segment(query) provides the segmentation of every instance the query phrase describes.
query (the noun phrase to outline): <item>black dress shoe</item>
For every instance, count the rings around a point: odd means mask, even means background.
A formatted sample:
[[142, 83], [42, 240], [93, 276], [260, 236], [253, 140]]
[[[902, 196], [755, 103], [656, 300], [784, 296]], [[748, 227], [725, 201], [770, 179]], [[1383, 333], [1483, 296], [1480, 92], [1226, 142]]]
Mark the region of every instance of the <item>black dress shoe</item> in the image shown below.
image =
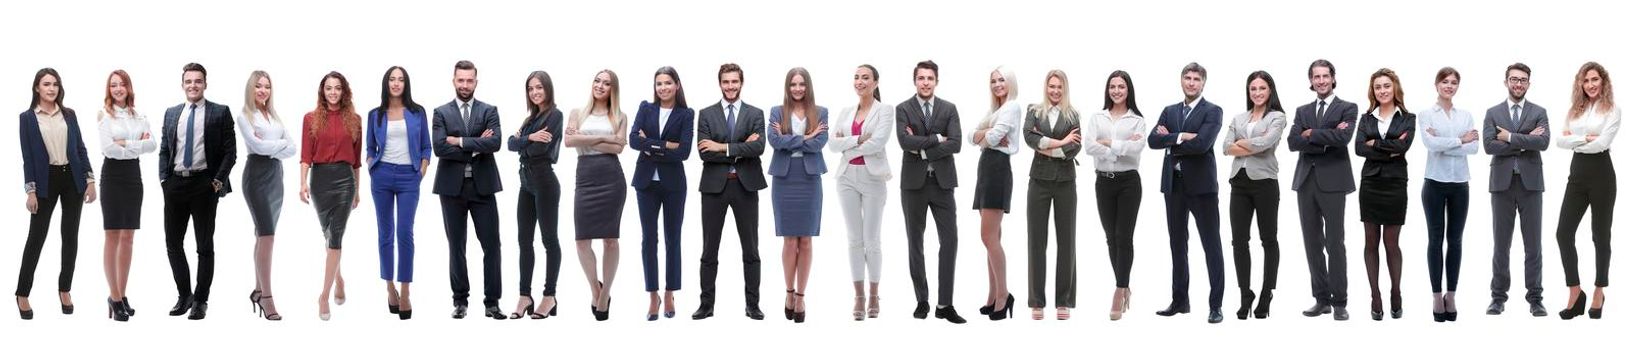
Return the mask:
[[194, 302], [188, 315], [186, 319], [193, 320], [201, 320], [206, 317], [207, 307], [207, 302], [199, 301]]
[[1307, 310], [1302, 311], [1302, 314], [1307, 317], [1317, 317], [1325, 314], [1329, 314], [1333, 312], [1333, 308], [1329, 305], [1324, 303], [1319, 302]]
[[454, 309], [451, 316], [455, 319], [462, 319], [466, 317], [468, 313], [468, 305], [464, 304], [455, 304]]
[[1156, 312], [1157, 315], [1167, 317], [1179, 314], [1186, 314], [1190, 312], [1190, 307], [1188, 302], [1178, 301], [1177, 300], [1172, 302], [1167, 308]]
[[713, 309], [712, 305], [708, 304], [703, 304], [692, 314], [691, 318], [694, 320], [701, 320], [709, 318], [713, 316]]
[[484, 310], [485, 311], [484, 316], [497, 320], [503, 320], [507, 319], [503, 313], [498, 306], [486, 306]]
[[962, 324], [966, 323], [966, 320], [956, 313], [952, 306], [937, 306], [935, 312], [935, 317], [938, 319], [944, 319], [954, 324]]
[[752, 305], [746, 307], [745, 312], [745, 316], [753, 320], [763, 320], [765, 317], [765, 315], [758, 306]]
[[185, 297], [179, 297], [175, 305], [169, 310], [168, 314], [171, 316], [179, 316], [187, 314], [192, 305], [191, 297], [183, 296]]
[[930, 307], [928, 303], [923, 301], [919, 301], [913, 312], [913, 317], [916, 319], [925, 319], [929, 316]]
[[1338, 307], [1333, 307], [1331, 311], [1333, 315], [1334, 320], [1339, 321], [1346, 321], [1350, 319], [1350, 316], [1345, 307], [1340, 306]]
[[1503, 302], [1499, 301], [1493, 301], [1488, 307], [1486, 311], [1486, 315], [1499, 315], [1503, 313], [1505, 309]]
[[1222, 322], [1224, 317], [1221, 310], [1217, 308], [1211, 308], [1209, 314], [1208, 319], [1208, 323], [1213, 324], [1217, 324]]
[[1534, 302], [1530, 304], [1529, 310], [1533, 317], [1545, 317], [1548, 313], [1543, 305], [1539, 302]]

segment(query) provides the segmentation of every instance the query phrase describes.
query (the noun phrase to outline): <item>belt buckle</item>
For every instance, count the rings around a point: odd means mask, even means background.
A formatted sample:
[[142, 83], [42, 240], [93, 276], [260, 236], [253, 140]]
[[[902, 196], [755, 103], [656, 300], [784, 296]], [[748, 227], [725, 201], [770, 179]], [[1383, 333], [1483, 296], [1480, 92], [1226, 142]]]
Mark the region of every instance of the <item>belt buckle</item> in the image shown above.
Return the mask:
[[176, 174], [182, 177], [191, 177], [192, 175], [192, 171], [188, 170], [184, 170], [182, 171], [176, 172]]

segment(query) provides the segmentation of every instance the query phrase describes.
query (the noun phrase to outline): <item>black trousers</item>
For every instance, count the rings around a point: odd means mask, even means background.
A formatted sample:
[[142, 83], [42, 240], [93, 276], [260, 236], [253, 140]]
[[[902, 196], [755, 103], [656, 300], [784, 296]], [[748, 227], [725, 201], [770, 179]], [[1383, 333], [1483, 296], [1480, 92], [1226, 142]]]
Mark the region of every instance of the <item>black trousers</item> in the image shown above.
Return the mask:
[[1302, 232], [1309, 271], [1312, 294], [1319, 304], [1341, 307], [1347, 306], [1347, 253], [1345, 245], [1344, 219], [1347, 193], [1341, 192], [1321, 192], [1313, 176], [1309, 176], [1305, 181], [1297, 195], [1297, 200]]
[[928, 302], [928, 286], [924, 254], [924, 238], [927, 222], [925, 215], [928, 210], [935, 220], [939, 242], [938, 263], [938, 295], [936, 306], [950, 306], [952, 302], [958, 239], [956, 221], [956, 207], [953, 190], [940, 188], [932, 173], [925, 181], [925, 185], [917, 190], [904, 190], [901, 196], [907, 233], [910, 276], [914, 286], [916, 300], [922, 304]]
[[1432, 291], [1440, 294], [1443, 290], [1456, 292], [1460, 273], [1463, 235], [1470, 203], [1469, 184], [1441, 182], [1426, 179], [1422, 191], [1422, 198], [1428, 230], [1428, 262]]
[[71, 292], [77, 252], [78, 234], [83, 204], [83, 193], [77, 192], [70, 166], [59, 166], [53, 165], [48, 167], [49, 189], [37, 189], [36, 193], [50, 192], [37, 198], [37, 211], [30, 216], [30, 223], [18, 277], [16, 296], [28, 297], [31, 291], [36, 270], [49, 228], [49, 222], [58, 203], [62, 204], [63, 215], [61, 221], [61, 267], [58, 279], [58, 292]]
[[[1166, 212], [1172, 262], [1172, 297], [1174, 302], [1184, 305], [1188, 304], [1189, 277], [1188, 260], [1189, 218], [1195, 216], [1197, 223], [1198, 237], [1204, 251], [1210, 289], [1209, 298], [1209, 309], [1217, 309], [1221, 307], [1223, 295], [1223, 279], [1224, 271], [1221, 239], [1219, 231], [1218, 193], [1189, 194], [1177, 170], [1169, 191], [1166, 195]], [[1212, 176], [1210, 174], [1194, 176]]]
[[449, 243], [450, 277], [450, 284], [455, 305], [468, 305], [470, 285], [466, 260], [467, 226], [467, 216], [474, 221], [476, 236], [483, 254], [484, 306], [497, 306], [501, 291], [501, 255], [496, 202], [493, 194], [478, 194], [471, 178], [465, 178], [460, 195], [454, 196], [444, 195], [440, 197], [446, 235]]
[[[646, 292], [654, 292], [659, 290], [660, 284], [658, 250], [661, 239], [664, 255], [663, 261], [662, 286], [667, 292], [681, 289], [681, 234], [686, 194], [685, 190], [665, 190], [660, 181], [653, 181], [647, 188], [635, 190], [642, 229], [641, 254]], [[660, 239], [660, 227], [663, 232]]]
[[1133, 241], [1142, 195], [1141, 181], [1138, 172], [1133, 170], [1117, 173], [1098, 173], [1095, 186], [1099, 220], [1105, 233], [1111, 265], [1113, 269], [1116, 287], [1128, 289], [1132, 264], [1134, 256]]
[[703, 232], [703, 253], [700, 263], [700, 298], [702, 304], [712, 306], [716, 298], [716, 281], [719, 269], [719, 250], [722, 239], [726, 215], [728, 210], [732, 211], [742, 253], [745, 303], [750, 306], [758, 306], [761, 275], [761, 261], [758, 249], [758, 197], [755, 192], [746, 190], [736, 178], [729, 178], [722, 193], [701, 193], [701, 204]]
[[517, 212], [518, 224], [519, 265], [520, 275], [519, 286], [521, 295], [530, 296], [532, 279], [535, 266], [535, 252], [533, 246], [535, 224], [546, 253], [546, 273], [542, 296], [556, 296], [556, 284], [560, 271], [562, 255], [558, 235], [561, 189], [559, 181], [551, 167], [534, 165], [524, 167], [522, 173], [525, 180], [518, 196]]
[[1250, 289], [1252, 264], [1250, 241], [1251, 227], [1254, 216], [1258, 217], [1259, 234], [1264, 257], [1262, 292], [1275, 289], [1279, 267], [1280, 255], [1279, 244], [1277, 240], [1279, 203], [1280, 197], [1279, 181], [1275, 178], [1252, 180], [1244, 171], [1238, 173], [1229, 180], [1232, 190], [1230, 197], [1230, 214], [1234, 263], [1238, 288], [1244, 290]]
[[[215, 264], [215, 258], [213, 238], [215, 232], [217, 208], [220, 197], [214, 188], [212, 178], [200, 175], [185, 177], [174, 175], [160, 184], [164, 190], [164, 210], [165, 244], [178, 296], [191, 298], [197, 302], [207, 302], [212, 284]], [[191, 286], [192, 279], [189, 275], [189, 267], [184, 246], [189, 220], [193, 222], [195, 246], [198, 264], [195, 288]]]
[[1578, 255], [1575, 244], [1577, 230], [1585, 213], [1591, 208], [1592, 214], [1590, 229], [1595, 251], [1595, 287], [1608, 287], [1608, 270], [1611, 253], [1611, 230], [1617, 185], [1614, 168], [1608, 151], [1595, 154], [1576, 153], [1572, 158], [1571, 171], [1563, 201], [1556, 236], [1561, 253], [1561, 258], [1568, 286], [1579, 286]]

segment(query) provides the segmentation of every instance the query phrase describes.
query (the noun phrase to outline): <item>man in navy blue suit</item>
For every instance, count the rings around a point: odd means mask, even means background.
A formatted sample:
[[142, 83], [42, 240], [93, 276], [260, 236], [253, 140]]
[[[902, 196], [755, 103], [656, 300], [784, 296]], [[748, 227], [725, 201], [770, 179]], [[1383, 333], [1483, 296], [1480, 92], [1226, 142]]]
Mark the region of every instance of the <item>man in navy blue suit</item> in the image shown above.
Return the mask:
[[1205, 68], [1194, 62], [1185, 66], [1182, 71], [1181, 84], [1185, 97], [1184, 102], [1166, 107], [1148, 138], [1150, 148], [1165, 150], [1161, 178], [1161, 189], [1165, 196], [1166, 210], [1173, 270], [1172, 301], [1168, 308], [1157, 312], [1162, 317], [1189, 312], [1188, 229], [1188, 215], [1196, 217], [1199, 235], [1205, 253], [1210, 285], [1208, 323], [1222, 323], [1221, 305], [1223, 294], [1223, 260], [1219, 229], [1218, 188], [1213, 146], [1221, 126], [1222, 108], [1201, 98], [1207, 75]]

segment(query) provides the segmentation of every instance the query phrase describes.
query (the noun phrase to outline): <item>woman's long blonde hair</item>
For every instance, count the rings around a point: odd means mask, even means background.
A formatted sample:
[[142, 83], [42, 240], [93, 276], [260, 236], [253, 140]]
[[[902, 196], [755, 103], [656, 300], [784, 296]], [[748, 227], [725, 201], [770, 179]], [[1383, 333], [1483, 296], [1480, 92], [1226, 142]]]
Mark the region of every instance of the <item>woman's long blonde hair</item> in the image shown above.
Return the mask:
[[272, 121], [278, 123], [283, 123], [275, 110], [273, 100], [274, 95], [270, 92], [265, 106], [259, 106], [255, 96], [255, 86], [258, 81], [263, 78], [267, 79], [269, 83], [272, 81], [268, 73], [261, 70], [256, 70], [251, 73], [245, 86], [244, 91], [244, 100], [243, 115], [249, 118], [253, 118], [256, 112], [260, 112]]
[[[609, 121], [616, 128], [624, 123], [624, 115], [619, 108], [620, 104], [620, 88], [619, 80], [616, 74], [609, 69], [603, 69], [595, 74], [596, 77], [603, 73], [609, 76], [608, 86], [608, 97], [606, 101]], [[582, 122], [590, 115], [597, 106], [597, 102], [593, 95], [593, 90], [591, 96], [585, 106], [576, 115], [572, 116], [571, 124], [572, 128], [577, 129], [581, 126]], [[621, 130], [614, 130], [614, 134], [619, 134]], [[592, 79], [592, 89], [594, 83]]]
[[1017, 98], [1018, 94], [1018, 85], [1015, 74], [1012, 70], [1002, 66], [999, 66], [992, 71], [997, 73], [1005, 80], [1006, 92], [1006, 96], [1003, 98], [990, 94], [990, 86], [989, 91], [991, 104], [991, 108], [986, 118], [980, 124], [980, 128], [991, 128], [996, 122], [996, 113], [1004, 104]]
[[[1041, 117], [1047, 117], [1048, 112], [1051, 107], [1059, 108], [1062, 116], [1072, 120], [1076, 119], [1077, 115], [1070, 102], [1070, 87], [1068, 79], [1063, 70], [1055, 69], [1048, 72], [1044, 81], [1044, 99], [1039, 103], [1033, 106], [1033, 113]], [[1057, 105], [1051, 105], [1048, 99], [1048, 81], [1051, 79], [1060, 79], [1062, 87], [1062, 93], [1061, 102]]]
[[1587, 112], [1591, 102], [1583, 89], [1583, 81], [1587, 73], [1591, 71], [1596, 72], [1600, 75], [1601, 79], [1600, 93], [1597, 99], [1598, 103], [1598, 112], [1609, 112], [1614, 106], [1613, 92], [1611, 79], [1606, 70], [1602, 65], [1596, 62], [1591, 61], [1584, 64], [1576, 75], [1573, 83], [1572, 106], [1568, 114], [1570, 119], [1574, 120]]

